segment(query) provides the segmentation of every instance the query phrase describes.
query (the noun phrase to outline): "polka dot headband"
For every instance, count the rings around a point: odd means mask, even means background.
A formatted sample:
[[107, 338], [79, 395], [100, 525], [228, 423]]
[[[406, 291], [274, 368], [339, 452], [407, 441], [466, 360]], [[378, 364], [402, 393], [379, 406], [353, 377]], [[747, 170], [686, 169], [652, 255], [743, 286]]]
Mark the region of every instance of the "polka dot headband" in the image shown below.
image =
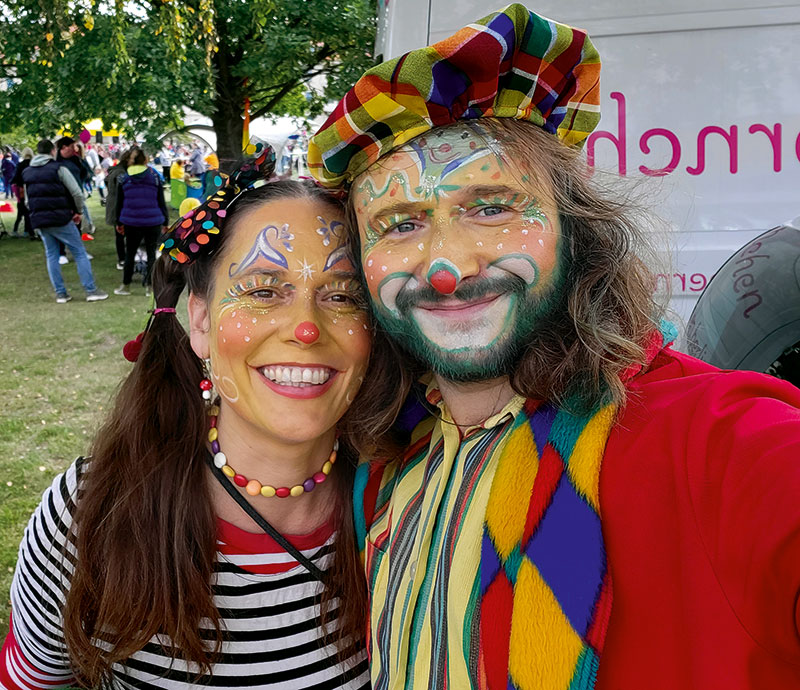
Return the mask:
[[229, 176], [220, 173], [214, 177], [214, 182], [221, 186], [204, 202], [184, 215], [169, 229], [160, 248], [162, 252], [166, 251], [173, 260], [183, 264], [191, 263], [200, 256], [208, 256], [214, 253], [221, 239], [220, 233], [224, 225], [229, 208], [238, 198], [248, 191], [262, 186], [267, 183], [274, 173], [276, 158], [275, 152], [269, 144], [260, 141], [249, 144], [244, 152], [256, 157], [244, 162]]

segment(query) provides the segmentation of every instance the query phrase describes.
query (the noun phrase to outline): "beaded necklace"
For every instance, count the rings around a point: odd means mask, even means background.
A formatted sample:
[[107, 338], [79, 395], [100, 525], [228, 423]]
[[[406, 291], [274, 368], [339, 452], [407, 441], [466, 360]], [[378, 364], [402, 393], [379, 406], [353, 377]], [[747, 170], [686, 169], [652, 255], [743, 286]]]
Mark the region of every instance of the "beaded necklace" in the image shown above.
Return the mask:
[[243, 487], [248, 494], [252, 496], [262, 495], [267, 498], [277, 496], [278, 498], [297, 497], [311, 491], [326, 480], [336, 460], [339, 443], [336, 439], [329, 457], [319, 471], [301, 483], [291, 487], [275, 487], [263, 484], [254, 479], [248, 479], [243, 475], [237, 472], [228, 464], [226, 456], [221, 450], [218, 438], [217, 419], [220, 410], [218, 401], [208, 410], [209, 422], [209, 428], [208, 437], [213, 455], [213, 463], [218, 468], [239, 487]]

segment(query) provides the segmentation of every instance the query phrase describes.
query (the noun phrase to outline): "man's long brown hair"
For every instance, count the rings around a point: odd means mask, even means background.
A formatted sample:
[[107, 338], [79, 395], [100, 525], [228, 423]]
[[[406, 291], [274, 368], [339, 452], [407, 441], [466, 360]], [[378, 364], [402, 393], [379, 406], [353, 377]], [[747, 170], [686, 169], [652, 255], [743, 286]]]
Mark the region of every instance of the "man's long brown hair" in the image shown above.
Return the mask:
[[[216, 553], [216, 519], [206, 481], [206, 413], [198, 385], [203, 376], [202, 362], [191, 349], [188, 336], [175, 316], [161, 313], [152, 319], [138, 360], [120, 388], [112, 411], [95, 439], [86, 474], [82, 477], [70, 540], [77, 550], [63, 614], [65, 639], [72, 664], [81, 684], [95, 688], [108, 678], [113, 663], [122, 663], [158, 634], [166, 637], [165, 653], [184, 660], [199, 673], [211, 673], [222, 641], [219, 614], [213, 600], [212, 580]], [[321, 595], [321, 612], [328, 640], [337, 644], [342, 659], [363, 640], [366, 623], [366, 586], [357, 551], [352, 520], [352, 480], [356, 462], [344, 436], [337, 465], [336, 548], [327, 583]], [[223, 249], [184, 268], [164, 254], [154, 266], [153, 287], [158, 307], [174, 307], [186, 286], [197, 295], [210, 295], [214, 265]], [[231, 208], [223, 239], [236, 229], [232, 218], [245, 207], [282, 198], [319, 199], [340, 209], [342, 205], [325, 192], [307, 183], [284, 181], [271, 183], [246, 195]], [[338, 631], [327, 628], [336, 615], [334, 600], [338, 600]], [[350, 424], [358, 426], [357, 419], [350, 415]], [[210, 635], [201, 630], [213, 625]]]
[[[628, 367], [644, 361], [643, 343], [659, 321], [661, 310], [653, 299], [654, 276], [641, 257], [653, 255], [641, 224], [642, 214], [628, 197], [603, 188], [590, 172], [582, 155], [532, 123], [509, 119], [484, 119], [479, 122], [487, 134], [487, 143], [513, 167], [532, 192], [543, 189], [551, 190], [559, 212], [563, 244], [562, 258], [568, 270], [554, 315], [531, 334], [510, 378], [513, 389], [524, 397], [552, 401], [582, 414], [608, 402], [623, 404], [626, 393], [620, 374]], [[403, 400], [425, 367], [395, 344], [377, 325], [371, 367], [381, 376], [368, 376], [360, 392], [360, 401], [372, 408], [372, 415], [365, 423], [363, 453], [375, 451], [368, 438], [378, 438], [393, 422]], [[347, 204], [347, 222], [353, 256], [360, 256], [357, 216], [352, 203]]]

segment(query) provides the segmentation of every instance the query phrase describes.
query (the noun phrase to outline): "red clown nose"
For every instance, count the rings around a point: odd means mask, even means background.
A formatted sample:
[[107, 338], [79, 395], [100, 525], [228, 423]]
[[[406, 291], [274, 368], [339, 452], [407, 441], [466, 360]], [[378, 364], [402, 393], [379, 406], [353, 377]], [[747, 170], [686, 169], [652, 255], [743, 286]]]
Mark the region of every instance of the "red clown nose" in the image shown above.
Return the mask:
[[457, 279], [453, 274], [445, 270], [441, 269], [434, 272], [429, 278], [429, 282], [436, 291], [442, 294], [451, 294], [455, 291], [457, 284]]
[[295, 337], [302, 342], [306, 344], [310, 344], [316, 341], [319, 337], [319, 330], [317, 326], [311, 322], [302, 322], [295, 328]]

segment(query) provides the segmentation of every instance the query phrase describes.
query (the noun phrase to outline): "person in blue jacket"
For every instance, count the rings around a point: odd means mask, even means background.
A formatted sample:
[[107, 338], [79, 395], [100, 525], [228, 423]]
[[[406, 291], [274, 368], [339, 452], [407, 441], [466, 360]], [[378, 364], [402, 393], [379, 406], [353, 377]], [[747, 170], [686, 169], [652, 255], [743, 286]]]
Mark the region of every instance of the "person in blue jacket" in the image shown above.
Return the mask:
[[125, 260], [123, 270], [123, 283], [113, 292], [118, 295], [130, 295], [130, 287], [133, 275], [136, 254], [140, 244], [144, 242], [147, 258], [147, 267], [143, 283], [149, 295], [150, 275], [155, 258], [156, 247], [160, 233], [167, 223], [168, 215], [161, 182], [156, 174], [147, 164], [147, 157], [143, 150], [136, 148], [130, 154], [127, 171], [120, 175], [118, 189], [116, 231], [123, 234], [125, 239]]

